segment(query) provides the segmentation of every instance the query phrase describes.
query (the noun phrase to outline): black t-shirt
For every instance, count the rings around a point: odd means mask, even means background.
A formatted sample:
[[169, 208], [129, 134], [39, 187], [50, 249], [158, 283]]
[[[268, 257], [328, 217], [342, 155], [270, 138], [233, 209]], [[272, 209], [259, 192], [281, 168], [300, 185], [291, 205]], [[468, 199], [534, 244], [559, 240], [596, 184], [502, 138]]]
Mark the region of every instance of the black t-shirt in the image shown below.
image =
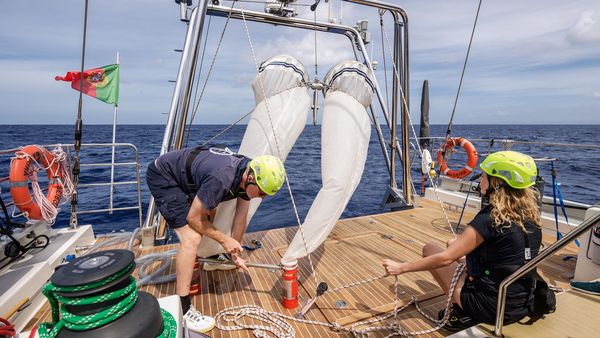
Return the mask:
[[[478, 279], [482, 278], [492, 282], [487, 284], [496, 290], [488, 290], [497, 293], [500, 282], [506, 277], [515, 271], [514, 267], [519, 267], [525, 264], [525, 256], [526, 240], [525, 235], [519, 226], [514, 222], [507, 226], [496, 229], [491, 216], [491, 205], [481, 210], [469, 224], [484, 238], [484, 242], [467, 256], [467, 270], [469, 275]], [[541, 229], [531, 222], [526, 222], [527, 238], [531, 253], [530, 259], [538, 255], [542, 237]], [[530, 291], [526, 282], [521, 283], [517, 282], [507, 289], [509, 295], [519, 295]]]
[[210, 210], [214, 209], [220, 202], [236, 198], [242, 175], [248, 164], [249, 159], [242, 156], [234, 156], [234, 154], [217, 148], [211, 148], [200, 151], [192, 163], [191, 168], [193, 183], [197, 189], [196, 191], [190, 191], [186, 171], [186, 162], [189, 155], [195, 147], [192, 147], [170, 152], [162, 155], [156, 160], [156, 166], [162, 174], [175, 181], [177, 185], [186, 193], [191, 194], [195, 194], [206, 208]]

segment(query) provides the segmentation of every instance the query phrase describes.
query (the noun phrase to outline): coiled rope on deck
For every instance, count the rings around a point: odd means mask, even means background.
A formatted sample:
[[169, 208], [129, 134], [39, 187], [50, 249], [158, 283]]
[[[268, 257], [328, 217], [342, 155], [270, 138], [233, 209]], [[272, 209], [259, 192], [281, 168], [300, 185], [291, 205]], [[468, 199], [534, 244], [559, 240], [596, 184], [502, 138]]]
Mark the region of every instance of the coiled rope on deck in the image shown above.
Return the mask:
[[[457, 283], [466, 265], [462, 263], [457, 267], [450, 284], [446, 305], [443, 318], [439, 320], [433, 318], [427, 314], [419, 307], [417, 298], [413, 295], [410, 301], [399, 307], [398, 302], [398, 293], [399, 285], [397, 276], [395, 276], [394, 287], [394, 310], [374, 318], [355, 323], [348, 327], [344, 327], [338, 324], [297, 318], [272, 311], [268, 311], [256, 305], [247, 305], [230, 307], [218, 312], [215, 318], [217, 327], [222, 331], [252, 330], [255, 337], [270, 337], [269, 333], [280, 338], [290, 338], [296, 336], [293, 327], [286, 320], [312, 325], [317, 325], [327, 327], [334, 331], [351, 333], [356, 337], [368, 337], [371, 332], [380, 331], [391, 331], [386, 337], [398, 336], [407, 337], [430, 333], [438, 330], [444, 326], [448, 320], [454, 292]], [[408, 307], [414, 304], [419, 313], [429, 320], [435, 323], [435, 327], [426, 330], [416, 331], [408, 331], [401, 327], [398, 321], [398, 314]], [[382, 276], [346, 285], [327, 291], [333, 292], [359, 285], [386, 277]], [[360, 330], [359, 327], [382, 321], [393, 317], [396, 321], [390, 325], [376, 326], [370, 326]], [[255, 321], [249, 324], [248, 320]]]
[[[57, 286], [50, 282], [45, 285], [41, 292], [48, 298], [51, 307], [52, 323], [43, 323], [38, 326], [38, 333], [41, 338], [55, 338], [63, 327], [76, 331], [84, 331], [93, 329], [112, 322], [120, 318], [130, 310], [136, 303], [138, 296], [135, 279], [131, 276], [129, 277], [130, 283], [125, 287], [105, 294], [83, 297], [69, 297], [63, 295], [66, 293], [90, 290], [117, 280], [129, 272], [133, 266], [133, 262], [119, 272], [99, 281], [75, 286]], [[88, 315], [80, 316], [69, 312], [66, 305], [86, 305], [104, 302], [122, 298], [118, 303], [102, 311]], [[164, 328], [159, 338], [172, 338], [176, 337], [177, 326], [173, 316], [161, 308], [161, 313], [163, 318]]]

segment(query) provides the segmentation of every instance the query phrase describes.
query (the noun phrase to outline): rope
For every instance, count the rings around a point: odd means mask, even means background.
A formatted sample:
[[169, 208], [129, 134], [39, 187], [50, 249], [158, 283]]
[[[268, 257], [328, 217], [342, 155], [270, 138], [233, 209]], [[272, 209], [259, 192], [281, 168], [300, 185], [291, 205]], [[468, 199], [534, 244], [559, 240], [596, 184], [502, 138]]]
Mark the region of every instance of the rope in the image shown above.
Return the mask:
[[[55, 338], [63, 327], [76, 331], [84, 331], [93, 329], [112, 322], [120, 318], [135, 306], [138, 296], [135, 279], [129, 275], [130, 283], [124, 288], [103, 294], [84, 297], [72, 297], [64, 296], [65, 293], [90, 290], [109, 283], [116, 280], [129, 272], [133, 264], [133, 262], [119, 272], [99, 281], [75, 286], [56, 286], [50, 282], [45, 285], [41, 292], [48, 298], [51, 308], [52, 322], [40, 324], [37, 331], [41, 338]], [[85, 305], [101, 303], [122, 298], [118, 303], [99, 312], [80, 316], [69, 312], [66, 305]], [[160, 338], [175, 338], [177, 330], [176, 323], [172, 315], [161, 308], [164, 325]], [[58, 302], [63, 303], [60, 307]]]
[[[49, 224], [54, 224], [58, 211], [56, 207], [49, 201], [39, 183], [38, 171], [42, 169], [46, 171], [50, 171], [50, 176], [60, 184], [63, 189], [61, 197], [64, 197], [66, 203], [74, 193], [75, 189], [68, 170], [66, 164], [67, 155], [60, 145], [51, 151], [52, 157], [51, 162], [46, 155], [46, 149], [38, 145], [34, 146], [39, 149], [39, 153], [43, 156], [43, 162], [48, 163], [45, 168], [41, 163], [28, 153], [21, 151], [16, 152], [15, 156], [10, 160], [21, 159], [25, 159], [33, 164], [30, 173], [27, 174], [31, 183], [33, 195], [32, 196], [33, 200], [40, 208], [43, 220]], [[56, 171], [52, 169], [55, 164], [59, 167]]]
[[0, 335], [2, 336], [11, 337], [16, 336], [17, 332], [16, 334], [15, 326], [9, 322], [9, 321], [3, 318], [0, 318]]
[[[465, 264], [458, 264], [450, 284], [444, 315], [440, 321], [428, 315], [419, 307], [417, 298], [413, 295], [410, 301], [398, 308], [399, 299], [398, 294], [399, 285], [397, 275], [394, 281], [394, 310], [389, 313], [370, 319], [355, 323], [348, 327], [344, 327], [338, 324], [298, 318], [267, 310], [254, 305], [246, 305], [230, 307], [218, 312], [215, 318], [217, 328], [224, 331], [252, 330], [255, 337], [270, 337], [269, 333], [281, 338], [290, 338], [296, 336], [293, 327], [286, 321], [291, 321], [311, 325], [323, 326], [335, 331], [352, 333], [356, 337], [369, 337], [370, 332], [379, 331], [392, 331], [386, 337], [399, 336], [406, 337], [430, 333], [438, 330], [446, 324], [450, 315], [450, 309], [452, 302], [452, 297], [458, 281], [465, 268]], [[407, 331], [398, 324], [397, 315], [413, 304], [419, 313], [432, 322], [436, 324], [434, 328], [418, 331]], [[386, 277], [388, 275], [350, 284], [327, 291], [332, 292], [362, 284]], [[394, 324], [381, 326], [372, 326], [362, 329], [356, 328], [382, 321], [393, 317], [395, 320]], [[248, 319], [255, 322], [248, 324]]]
[[[445, 209], [437, 188], [437, 185], [433, 179], [430, 170], [427, 174], [432, 185], [434, 192], [439, 203], [440, 207], [443, 212], [445, 219], [452, 234], [455, 239], [457, 237], [453, 227], [452, 226], [447, 213]], [[399, 85], [402, 102], [407, 113], [409, 124], [413, 133], [416, 139], [418, 137], [410, 116], [410, 112], [402, 86]], [[395, 60], [392, 59], [392, 63], [394, 75], [399, 83], [401, 83], [400, 79], [399, 74]], [[390, 46], [389, 38], [387, 32], [387, 30], [383, 29], [384, 34], [390, 54], [393, 55]], [[422, 153], [422, 149], [418, 141], [416, 146], [420, 155]], [[380, 14], [382, 21], [382, 14]]]
[[[259, 70], [259, 66], [250, 34], [247, 23], [243, 6], [240, 5], [241, 13], [247, 38], [249, 43], [258, 78], [262, 93], [265, 98], [265, 105], [271, 129], [273, 133], [275, 144], [279, 158], [282, 158], [281, 152], [275, 132], [275, 129], [267, 98], [266, 91], [263, 84], [261, 72]], [[312, 273], [312, 275], [316, 286], [317, 284], [316, 270], [314, 267], [312, 260], [311, 254], [308, 250], [308, 246], [306, 240], [293, 194], [287, 173], [285, 171], [285, 181], [292, 204], [294, 212], [299, 228]]]
[[67, 168], [67, 155], [60, 144], [58, 146], [51, 151], [51, 152], [54, 157], [53, 161], [57, 161], [59, 166], [58, 174], [56, 176], [63, 188], [62, 197], [66, 200], [70, 200], [75, 190], [75, 188], [70, 176], [70, 172]]

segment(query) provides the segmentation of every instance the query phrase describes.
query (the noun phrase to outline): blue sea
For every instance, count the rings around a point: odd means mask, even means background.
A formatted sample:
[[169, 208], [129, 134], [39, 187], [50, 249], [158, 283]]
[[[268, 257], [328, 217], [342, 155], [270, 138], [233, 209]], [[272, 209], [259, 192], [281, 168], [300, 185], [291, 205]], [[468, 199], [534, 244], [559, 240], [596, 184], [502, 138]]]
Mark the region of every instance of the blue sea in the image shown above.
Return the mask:
[[[545, 195], [552, 195], [551, 163], [554, 163], [563, 198], [589, 204], [600, 202], [600, 149], [568, 148], [531, 145], [514, 145], [513, 150], [521, 151], [536, 157], [549, 157], [557, 160], [539, 162], [540, 173], [546, 181]], [[501, 139], [555, 143], [600, 144], [600, 125], [454, 125], [452, 136], [461, 136], [470, 139], [495, 139], [492, 151], [502, 150]], [[307, 125], [290, 154], [285, 164], [299, 216], [303, 220], [321, 186], [320, 161], [320, 126]], [[351, 217], [383, 212], [382, 203], [389, 178], [378, 140], [373, 129], [366, 167], [360, 184], [341, 217]], [[117, 142], [134, 144], [139, 151], [142, 182], [142, 204], [145, 212], [150, 195], [145, 182], [145, 173], [148, 163], [158, 156], [163, 135], [164, 125], [122, 125], [117, 127]], [[3, 149], [33, 144], [73, 143], [74, 129], [73, 125], [11, 125], [4, 127], [0, 139]], [[250, 223], [249, 231], [297, 225], [289, 194], [285, 190], [273, 197], [265, 199]], [[121, 211], [109, 215], [105, 213], [99, 214], [79, 215], [79, 224], [93, 224], [97, 234], [123, 230], [130, 231], [139, 225], [137, 211]], [[108, 187], [94, 188], [80, 188], [80, 210], [108, 208]], [[84, 125], [83, 143], [110, 143], [112, 138], [112, 125]], [[194, 125], [188, 141], [189, 146], [203, 143], [227, 127], [226, 125]], [[129, 206], [137, 202], [137, 189], [135, 185], [124, 185], [115, 187], [115, 207]], [[82, 167], [80, 183], [110, 182], [110, 168]], [[91, 148], [81, 151], [81, 163], [106, 163], [111, 161], [110, 148]], [[245, 129], [244, 124], [232, 128], [213, 142], [237, 150]], [[135, 180], [135, 174], [131, 167], [117, 167], [115, 171], [115, 181], [126, 181]], [[70, 205], [65, 203], [61, 208], [55, 227], [68, 226]], [[419, 158], [414, 158], [412, 174], [415, 186], [419, 190], [421, 179]], [[5, 154], [0, 157], [0, 177], [8, 177], [10, 156]], [[117, 162], [131, 162], [133, 152], [124, 148], [117, 151]], [[486, 154], [490, 149], [490, 141], [473, 141], [479, 153]], [[433, 125], [430, 132], [431, 136], [444, 136], [446, 125]], [[10, 200], [7, 181], [0, 181], [4, 201]], [[455, 167], [462, 166], [464, 158], [458, 154], [452, 158]], [[389, 138], [389, 130], [383, 129], [384, 135]], [[400, 168], [397, 177], [402, 178]], [[436, 149], [440, 146], [437, 140], [435, 144]]]

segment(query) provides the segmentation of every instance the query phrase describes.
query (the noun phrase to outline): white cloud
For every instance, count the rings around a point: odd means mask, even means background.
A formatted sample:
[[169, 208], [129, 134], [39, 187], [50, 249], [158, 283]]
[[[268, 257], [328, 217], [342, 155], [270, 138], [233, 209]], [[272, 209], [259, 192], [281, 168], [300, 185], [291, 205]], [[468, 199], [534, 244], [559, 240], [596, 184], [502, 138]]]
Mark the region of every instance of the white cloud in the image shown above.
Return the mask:
[[[520, 122], [525, 114], [530, 122], [552, 123], [564, 118], [564, 111], [576, 111], [579, 122], [600, 123], [600, 76], [600, 1], [594, 0], [553, 1], [550, 6], [546, 0], [483, 1], [467, 70], [465, 75], [455, 121], [471, 123]], [[0, 116], [11, 115], [4, 123], [72, 123], [76, 100], [68, 85], [54, 82], [53, 76], [78, 68], [80, 62], [82, 5], [74, 6], [72, 0], [54, 0], [50, 3], [41, 2], [32, 10], [24, 11], [19, 2], [4, 2], [0, 11]], [[171, 100], [174, 84], [166, 82], [175, 78], [180, 57], [173, 49], [182, 47], [186, 26], [178, 20], [179, 11], [174, 2], [133, 0], [127, 1], [105, 0], [90, 3], [86, 66], [98, 66], [112, 62], [117, 50], [121, 52], [122, 72], [122, 121], [130, 123], [163, 123]], [[411, 105], [413, 114], [418, 115], [421, 84], [424, 79], [430, 80], [432, 123], [446, 123], [452, 108], [477, 6], [477, 1], [429, 1], [402, 1], [410, 21]], [[250, 84], [256, 74], [243, 23], [233, 19], [228, 27], [200, 108], [198, 122], [227, 123], [254, 105]], [[314, 31], [248, 23], [258, 62], [277, 54], [289, 54], [301, 60], [312, 78], [314, 71]], [[354, 5], [344, 4], [343, 25], [354, 25], [359, 18], [369, 20], [373, 43], [367, 47], [379, 64], [377, 75], [380, 87], [385, 91], [378, 12]], [[337, 62], [355, 57], [345, 36], [318, 33], [317, 43], [320, 79]], [[226, 18], [212, 17], [201, 85]], [[321, 1], [317, 14], [318, 20], [326, 20], [329, 5]], [[262, 12], [263, 4], [236, 3], [235, 6]], [[90, 114], [88, 122], [106, 122], [111, 116]], [[314, 13], [300, 5], [301, 18], [312, 21]], [[384, 16], [388, 36], [392, 38], [391, 15]], [[330, 0], [334, 5], [333, 14], [339, 18], [339, 0]], [[391, 79], [388, 48], [387, 77]], [[71, 19], [56, 21], [57, 16]]]
[[600, 42], [600, 12], [592, 10], [585, 10], [580, 16], [578, 20], [568, 32], [566, 37], [569, 42], [574, 45], [581, 44], [596, 43]]

